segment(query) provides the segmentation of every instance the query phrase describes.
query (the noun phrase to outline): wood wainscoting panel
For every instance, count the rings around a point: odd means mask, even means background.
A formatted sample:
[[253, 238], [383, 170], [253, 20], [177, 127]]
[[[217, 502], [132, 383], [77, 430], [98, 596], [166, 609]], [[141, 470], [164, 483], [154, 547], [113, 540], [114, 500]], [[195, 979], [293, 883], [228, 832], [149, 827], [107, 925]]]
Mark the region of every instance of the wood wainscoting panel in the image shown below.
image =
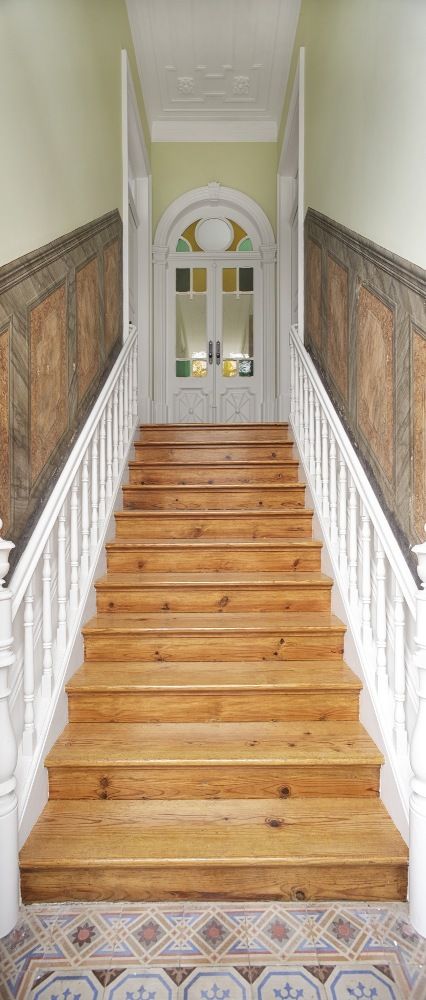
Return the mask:
[[307, 287], [308, 291], [306, 308], [307, 324], [307, 331], [314, 346], [317, 350], [321, 350], [321, 316], [322, 312], [321, 305], [322, 271], [322, 253], [320, 245], [311, 239], [307, 239]]
[[105, 356], [107, 357], [118, 339], [120, 331], [120, 292], [121, 286], [120, 263], [120, 240], [116, 239], [105, 247], [103, 256], [104, 262], [104, 322]]
[[348, 269], [328, 253], [327, 260], [327, 340], [326, 355], [328, 372], [343, 400], [347, 403], [348, 395]]
[[10, 520], [10, 429], [9, 418], [10, 396], [10, 325], [0, 332], [0, 453], [1, 457], [0, 466], [0, 517], [3, 523], [3, 534], [6, 538]]
[[372, 457], [386, 477], [389, 483], [393, 483], [394, 469], [394, 400], [393, 396], [394, 374], [394, 315], [392, 309], [380, 298], [365, 286], [360, 287], [358, 302], [357, 346], [357, 421], [359, 430]]
[[30, 347], [30, 452], [31, 486], [35, 483], [68, 427], [68, 356], [67, 333], [67, 298], [66, 281], [62, 284], [31, 309], [29, 317]]
[[412, 417], [413, 425], [412, 429], [413, 453], [413, 512], [414, 530], [420, 540], [424, 542], [424, 526], [426, 518], [426, 334], [413, 328], [412, 360], [413, 366], [413, 413]]
[[98, 259], [94, 257], [76, 272], [77, 355], [78, 391], [78, 398], [79, 404], [85, 396], [98, 373], [100, 361], [99, 338], [99, 323], [100, 319], [99, 302]]

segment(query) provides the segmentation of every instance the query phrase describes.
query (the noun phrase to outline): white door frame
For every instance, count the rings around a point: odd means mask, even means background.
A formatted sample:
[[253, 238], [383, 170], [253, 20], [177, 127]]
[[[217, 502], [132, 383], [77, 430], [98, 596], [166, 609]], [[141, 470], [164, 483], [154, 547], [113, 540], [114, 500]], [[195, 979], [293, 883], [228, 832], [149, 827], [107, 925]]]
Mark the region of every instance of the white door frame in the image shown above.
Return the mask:
[[288, 420], [290, 401], [290, 366], [289, 333], [291, 322], [291, 237], [292, 219], [296, 195], [298, 204], [298, 324], [299, 334], [302, 340], [304, 335], [304, 132], [305, 106], [305, 49], [301, 47], [279, 161], [277, 184], [277, 195], [278, 217], [277, 222], [278, 244], [278, 316], [277, 320], [278, 336], [277, 353], [278, 383], [278, 417], [282, 420]]
[[137, 301], [138, 325], [138, 412], [142, 422], [151, 422], [152, 381], [152, 207], [150, 162], [143, 131], [127, 52], [124, 48], [121, 53], [122, 133], [122, 211], [123, 233], [123, 338], [127, 337], [129, 326], [129, 283], [132, 279], [129, 269], [129, 199], [132, 205], [132, 215], [137, 217], [137, 252], [138, 256], [137, 277], [137, 289], [132, 289]]
[[154, 351], [154, 387], [153, 422], [167, 422], [173, 419], [167, 403], [166, 368], [165, 363], [169, 315], [168, 262], [176, 247], [177, 240], [188, 224], [196, 218], [206, 218], [213, 215], [234, 218], [253, 238], [254, 253], [244, 253], [244, 261], [248, 264], [251, 258], [261, 261], [261, 294], [262, 302], [260, 335], [263, 339], [263, 386], [262, 421], [275, 419], [275, 393], [276, 377], [275, 354], [275, 274], [276, 246], [272, 226], [260, 206], [251, 198], [239, 191], [212, 182], [206, 186], [186, 192], [169, 205], [158, 223], [153, 246], [154, 280], [154, 318], [155, 328]]

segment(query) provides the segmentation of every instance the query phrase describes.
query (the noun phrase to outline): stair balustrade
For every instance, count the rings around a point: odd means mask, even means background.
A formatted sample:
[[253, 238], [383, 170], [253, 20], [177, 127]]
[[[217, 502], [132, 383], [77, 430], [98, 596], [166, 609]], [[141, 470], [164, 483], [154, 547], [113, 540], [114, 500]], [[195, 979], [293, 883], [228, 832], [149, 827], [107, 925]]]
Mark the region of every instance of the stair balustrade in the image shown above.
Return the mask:
[[[108, 525], [120, 498], [119, 490], [137, 423], [137, 331], [133, 326], [42, 512], [27, 546], [9, 582], [5, 585], [13, 542], [0, 538], [0, 728], [1, 740], [0, 775], [0, 937], [8, 933], [16, 924], [19, 909], [18, 826], [28, 804], [37, 775], [42, 769], [42, 763], [67, 676], [73, 650], [78, 640], [85, 608], [104, 546]], [[48, 795], [37, 792], [32, 810], [41, 811]]]
[[299, 337], [297, 327], [292, 327], [290, 333], [291, 388], [290, 395], [290, 421], [337, 586], [382, 737], [384, 752], [392, 770], [409, 830], [410, 855], [409, 882], [410, 918], [417, 931], [426, 936], [426, 542], [412, 547], [418, 561], [418, 573], [421, 583], [418, 587], [383, 511], [310, 357]]

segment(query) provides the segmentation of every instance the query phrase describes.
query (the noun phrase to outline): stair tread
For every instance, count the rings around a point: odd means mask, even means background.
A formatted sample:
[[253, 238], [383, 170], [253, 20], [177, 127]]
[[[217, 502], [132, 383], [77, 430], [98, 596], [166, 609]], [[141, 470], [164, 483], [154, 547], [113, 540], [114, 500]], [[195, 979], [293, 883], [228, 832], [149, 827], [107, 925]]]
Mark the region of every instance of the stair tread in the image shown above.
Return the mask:
[[107, 573], [96, 581], [96, 589], [131, 589], [143, 587], [170, 586], [192, 587], [195, 585], [199, 588], [214, 586], [231, 586], [236, 587], [246, 585], [264, 587], [276, 585], [286, 585], [303, 588], [307, 586], [314, 588], [322, 587], [328, 589], [332, 584], [331, 578], [319, 572], [301, 572], [295, 573], [265, 572], [261, 571], [249, 573], [229, 571], [225, 572], [221, 571], [206, 573], [198, 571], [191, 572], [171, 572]]
[[192, 510], [188, 508], [175, 511], [154, 508], [141, 510], [125, 509], [115, 512], [115, 519], [135, 519], [143, 517], [150, 518], [154, 517], [163, 518], [177, 517], [186, 519], [201, 518], [205, 517], [219, 519], [226, 517], [233, 517], [237, 519], [254, 517], [261, 518], [290, 518], [294, 516], [299, 517], [303, 514], [309, 517], [313, 516], [313, 509], [308, 507], [284, 508], [278, 510], [268, 508], [262, 509], [258, 508], [230, 509], [223, 508], [219, 510], [206, 508], [201, 511], [197, 509]]
[[182, 484], [164, 483], [148, 484], [126, 483], [125, 489], [153, 491], [166, 489], [171, 490], [178, 489], [182, 491], [198, 490], [201, 488], [206, 491], [233, 490], [241, 491], [254, 490], [261, 491], [265, 489], [272, 490], [293, 490], [296, 488], [305, 488], [306, 484], [302, 481], [290, 482], [269, 482], [263, 481], [260, 483], [228, 483], [218, 484], [206, 483]]
[[97, 614], [87, 622], [83, 629], [83, 635], [96, 632], [143, 632], [184, 634], [193, 633], [223, 634], [234, 632], [242, 632], [263, 633], [289, 631], [296, 633], [301, 632], [334, 631], [345, 632], [345, 625], [334, 615], [324, 612], [296, 612], [262, 613], [257, 621], [252, 614], [215, 612], [201, 613], [171, 612], [166, 614], [156, 613]]
[[259, 661], [235, 662], [231, 661], [209, 662], [207, 670], [204, 662], [171, 661], [166, 663], [129, 661], [103, 661], [82, 664], [66, 687], [69, 692], [154, 690], [227, 691], [252, 690], [258, 691], [279, 690], [288, 691], [333, 690], [337, 689], [360, 690], [362, 686], [358, 678], [343, 661], [321, 661], [320, 670], [317, 661], [287, 661], [279, 664], [275, 661]]
[[322, 543], [316, 539], [308, 538], [291, 538], [265, 539], [251, 539], [241, 538], [213, 539], [209, 538], [169, 539], [164, 540], [156, 539], [117, 539], [106, 544], [107, 549], [121, 548], [125, 550], [152, 548], [159, 550], [167, 550], [184, 548], [197, 550], [201, 548], [220, 549], [228, 550], [237, 547], [244, 547], [248, 553], [254, 549], [267, 550], [273, 548], [297, 548], [301, 547], [312, 548], [322, 548]]
[[254, 428], [258, 428], [262, 430], [269, 427], [285, 429], [289, 429], [289, 424], [281, 421], [271, 421], [259, 422], [244, 423], [231, 425], [223, 422], [207, 423], [209, 422], [195, 423], [149, 423], [139, 424], [139, 431], [155, 429], [178, 430], [184, 431], [191, 430], [195, 430], [199, 432], [210, 429], [225, 429], [232, 433], [236, 428], [239, 430], [243, 429], [249, 432]]
[[212, 765], [218, 766], [237, 763], [292, 765], [336, 764], [340, 765], [381, 764], [383, 760], [382, 754], [359, 722], [308, 722], [303, 721], [279, 722], [220, 722], [192, 723], [69, 723], [47, 757], [47, 766], [143, 766], [149, 764], [178, 766], [187, 764]]
[[[20, 853], [22, 870], [45, 866], [106, 865], [110, 864], [144, 866], [152, 862], [157, 865], [202, 864], [257, 865], [274, 862], [284, 867], [300, 862], [305, 865], [328, 864], [350, 865], [361, 861], [366, 864], [407, 864], [407, 847], [378, 799], [339, 798], [326, 800], [313, 798], [286, 800], [175, 800], [170, 803], [162, 801], [52, 801], [47, 804], [38, 823]], [[267, 820], [278, 820], [279, 826], [271, 826]]]

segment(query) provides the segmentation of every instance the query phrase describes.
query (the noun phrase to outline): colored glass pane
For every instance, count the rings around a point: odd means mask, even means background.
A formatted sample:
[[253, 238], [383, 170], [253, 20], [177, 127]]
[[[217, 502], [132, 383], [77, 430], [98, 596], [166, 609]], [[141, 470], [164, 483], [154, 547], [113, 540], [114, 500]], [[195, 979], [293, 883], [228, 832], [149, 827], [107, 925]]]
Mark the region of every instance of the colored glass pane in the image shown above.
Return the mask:
[[176, 377], [189, 377], [191, 374], [191, 361], [188, 359], [176, 359]]
[[192, 250], [201, 252], [201, 248], [198, 244], [196, 240], [195, 233], [196, 226], [198, 225], [199, 219], [197, 219], [188, 226], [181, 235], [189, 244]]
[[176, 268], [176, 291], [182, 293], [190, 291], [190, 268]]
[[253, 292], [253, 268], [239, 268], [239, 290], [242, 292]]
[[224, 268], [222, 272], [222, 287], [224, 292], [236, 292], [237, 288], [236, 281], [236, 274], [237, 276], [236, 268]]
[[193, 268], [193, 291], [198, 293], [202, 292], [206, 292], [207, 286], [207, 272], [206, 268]]
[[253, 251], [253, 246], [252, 241], [249, 237], [245, 237], [247, 238], [242, 239], [238, 246], [238, 251], [246, 252], [250, 252]]
[[203, 360], [199, 359], [192, 359], [192, 377], [202, 377], [207, 376], [207, 362]]
[[177, 243], [176, 250], [178, 252], [190, 252], [191, 249], [190, 245], [187, 240], [185, 240], [181, 238], [180, 237]]
[[223, 359], [222, 370], [223, 376], [228, 377], [233, 377], [237, 375], [237, 362], [232, 359]]
[[254, 363], [252, 359], [246, 359], [242, 360], [239, 360], [238, 364], [239, 372], [240, 376], [248, 377], [253, 376], [254, 372]]

